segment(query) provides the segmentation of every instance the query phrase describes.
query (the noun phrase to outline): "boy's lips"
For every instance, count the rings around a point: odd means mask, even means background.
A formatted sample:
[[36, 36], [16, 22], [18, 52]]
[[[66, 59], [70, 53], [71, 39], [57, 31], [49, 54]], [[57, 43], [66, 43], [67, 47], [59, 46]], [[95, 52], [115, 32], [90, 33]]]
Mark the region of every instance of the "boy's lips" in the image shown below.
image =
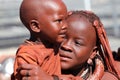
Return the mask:
[[59, 34], [65, 34], [67, 31], [67, 29], [63, 29], [65, 30], [61, 30]]
[[66, 35], [67, 29], [63, 29], [65, 30], [61, 30], [59, 34], [60, 36], [65, 37]]

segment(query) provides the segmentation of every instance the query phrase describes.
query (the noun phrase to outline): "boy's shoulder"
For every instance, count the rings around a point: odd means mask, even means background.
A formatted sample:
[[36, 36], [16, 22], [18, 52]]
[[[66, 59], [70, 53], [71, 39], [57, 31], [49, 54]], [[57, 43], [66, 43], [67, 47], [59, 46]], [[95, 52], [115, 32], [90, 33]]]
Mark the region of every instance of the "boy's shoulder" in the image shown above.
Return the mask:
[[19, 47], [19, 49], [28, 49], [26, 48], [30, 49], [34, 49], [35, 48], [36, 49], [41, 48], [41, 49], [46, 47], [42, 44], [41, 44], [34, 42], [26, 40], [25, 42], [24, 40], [24, 44], [23, 42]]
[[34, 43], [30, 41], [24, 41], [24, 43], [20, 44], [20, 45], [17, 50], [17, 54], [28, 53], [33, 53], [39, 50], [40, 52], [41, 49], [45, 49], [44, 45], [40, 44], [39, 45]]
[[34, 55], [33, 54], [43, 55], [44, 53], [48, 54], [53, 53], [53, 49], [49, 48], [51, 49], [45, 47], [43, 44], [38, 44], [33, 42], [27, 41], [24, 42], [24, 43], [20, 45], [18, 49], [16, 54], [18, 55], [19, 54], [24, 54], [25, 53]]

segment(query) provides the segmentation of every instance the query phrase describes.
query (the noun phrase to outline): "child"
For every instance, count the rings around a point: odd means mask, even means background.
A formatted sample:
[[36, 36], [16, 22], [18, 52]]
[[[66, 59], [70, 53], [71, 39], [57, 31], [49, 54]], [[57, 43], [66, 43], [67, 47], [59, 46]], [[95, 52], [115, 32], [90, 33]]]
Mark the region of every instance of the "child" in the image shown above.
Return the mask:
[[[19, 67], [22, 63], [35, 64], [33, 65], [38, 65], [45, 71], [49, 74], [52, 75], [57, 75], [61, 73], [60, 70], [60, 66], [57, 65], [60, 65], [59, 55], [57, 53], [57, 48], [65, 36], [65, 34], [67, 27], [65, 21], [64, 23], [64, 19], [67, 15], [67, 10], [65, 4], [60, 0], [23, 0], [23, 1], [20, 8], [20, 18], [23, 23], [25, 26], [30, 32], [30, 39], [25, 41], [25, 43], [20, 46], [16, 54], [16, 57], [14, 67], [14, 73], [15, 79], [21, 80], [20, 76], [17, 70], [18, 70], [18, 65]], [[27, 72], [26, 75], [29, 76], [29, 72]]]
[[[118, 76], [119, 74], [119, 72], [115, 64], [115, 61], [113, 60], [112, 53], [109, 46], [105, 31], [104, 32], [103, 26], [101, 23], [101, 22], [97, 16], [93, 13], [85, 11], [74, 11], [76, 12], [72, 12], [72, 13], [66, 20], [69, 26], [66, 34], [66, 38], [62, 43], [59, 50], [60, 58], [61, 62], [62, 74], [71, 74], [78, 77], [76, 78], [77, 77], [70, 79], [69, 80], [81, 80], [81, 78], [79, 79], [77, 78], [82, 76], [83, 80], [119, 80]], [[25, 77], [23, 78], [28, 77], [23, 74], [28, 70], [30, 70], [32, 74], [30, 77], [36, 80], [35, 77], [40, 77], [39, 79], [41, 78], [41, 74], [43, 74], [40, 68], [34, 69], [37, 67], [34, 65], [23, 64], [21, 67], [22, 67], [22, 70], [19, 72]], [[36, 70], [38, 74], [34, 74], [33, 70]]]

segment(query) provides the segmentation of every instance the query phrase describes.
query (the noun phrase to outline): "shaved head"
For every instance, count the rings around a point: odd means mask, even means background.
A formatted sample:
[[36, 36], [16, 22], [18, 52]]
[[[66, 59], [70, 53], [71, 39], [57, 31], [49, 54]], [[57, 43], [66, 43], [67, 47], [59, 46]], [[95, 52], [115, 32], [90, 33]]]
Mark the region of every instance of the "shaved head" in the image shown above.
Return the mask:
[[29, 26], [30, 20], [36, 20], [41, 19], [42, 21], [42, 15], [43, 15], [48, 12], [48, 9], [50, 13], [50, 10], [54, 8], [58, 8], [64, 6], [65, 8], [65, 4], [61, 1], [63, 0], [23, 0], [23, 1], [20, 8], [20, 18], [24, 25], [29, 29]]

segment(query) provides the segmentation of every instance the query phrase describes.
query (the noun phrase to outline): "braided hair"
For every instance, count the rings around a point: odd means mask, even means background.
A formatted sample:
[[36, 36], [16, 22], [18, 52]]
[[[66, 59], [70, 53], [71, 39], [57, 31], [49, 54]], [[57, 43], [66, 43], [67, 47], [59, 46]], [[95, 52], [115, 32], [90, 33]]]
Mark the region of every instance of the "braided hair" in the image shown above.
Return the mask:
[[106, 70], [107, 70], [117, 75], [119, 75], [119, 73], [116, 67], [115, 66], [115, 62], [112, 55], [112, 51], [111, 51], [108, 39], [106, 35], [106, 33], [104, 27], [102, 23], [97, 15], [90, 11], [86, 11], [80, 10], [82, 11], [71, 11], [69, 14], [69, 16], [72, 16], [74, 14], [75, 16], [75, 14], [80, 16], [81, 17], [85, 17], [92, 25], [95, 29], [97, 37], [96, 46], [97, 44], [98, 49], [96, 50], [100, 53], [99, 54], [102, 58], [105, 64], [104, 63]]

